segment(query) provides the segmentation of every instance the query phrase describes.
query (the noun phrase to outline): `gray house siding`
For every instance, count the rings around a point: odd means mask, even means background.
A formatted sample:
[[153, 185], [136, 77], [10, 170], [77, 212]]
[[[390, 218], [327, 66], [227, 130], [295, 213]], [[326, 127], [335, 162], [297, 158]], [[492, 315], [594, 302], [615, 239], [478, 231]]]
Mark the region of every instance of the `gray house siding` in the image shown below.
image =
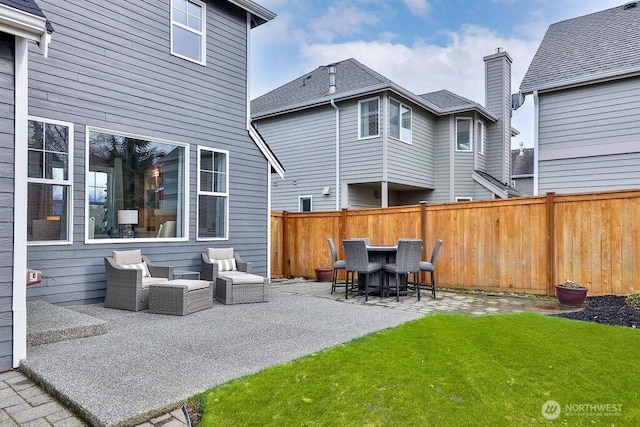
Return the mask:
[[14, 169], [14, 101], [15, 94], [14, 83], [14, 58], [13, 49], [14, 37], [0, 32], [0, 107], [0, 372], [6, 371], [12, 368], [13, 340], [13, 314], [12, 310], [13, 284], [13, 222], [14, 211], [13, 207]]
[[[335, 202], [338, 192], [335, 187], [335, 110], [329, 106], [322, 106], [313, 109], [266, 119], [256, 123], [256, 127], [278, 157], [287, 172], [286, 181], [277, 176], [272, 177], [272, 209], [280, 211], [298, 211], [298, 196], [312, 196], [312, 210], [335, 210]], [[330, 195], [323, 195], [322, 191], [325, 186], [330, 187]]]
[[567, 192], [619, 189], [640, 187], [640, 123], [635, 118], [640, 115], [640, 77], [620, 80], [549, 93], [540, 94], [539, 119], [539, 172], [538, 191], [540, 195], [548, 191]]
[[515, 188], [523, 194], [528, 195], [533, 195], [533, 177], [520, 178], [516, 177], [512, 177], [512, 179], [515, 183]]
[[435, 189], [427, 200], [431, 202], [445, 202], [452, 201], [450, 195], [450, 186], [451, 180], [450, 176], [451, 170], [451, 160], [454, 147], [454, 143], [451, 136], [452, 135], [451, 126], [453, 126], [452, 117], [443, 117], [436, 120], [435, 133]]
[[[69, 245], [28, 246], [28, 266], [43, 271], [45, 278], [42, 284], [29, 289], [28, 298], [68, 304], [101, 301], [104, 295], [105, 279], [103, 259], [114, 249], [140, 248], [154, 262], [199, 269], [199, 253], [209, 246], [233, 246], [252, 264], [257, 274], [266, 275], [268, 171], [267, 161], [249, 137], [246, 128], [246, 12], [222, 2], [207, 2], [207, 67], [170, 55], [170, 1], [138, 2], [119, 0], [107, 2], [88, 2], [81, 0], [50, 1], [42, 0], [38, 3], [56, 28], [55, 42], [51, 46], [48, 60], [32, 54], [29, 78], [29, 115], [74, 123], [73, 243]], [[189, 242], [137, 243], [111, 243], [85, 244], [85, 163], [87, 126], [170, 140], [189, 144], [189, 213]], [[229, 241], [196, 242], [197, 145], [229, 150]]]
[[498, 121], [493, 126], [487, 126], [487, 142], [486, 153], [487, 157], [486, 172], [503, 182], [507, 182], [509, 178], [510, 142], [511, 132], [511, 72], [510, 63], [503, 51], [502, 55], [498, 54], [497, 58], [491, 59], [486, 62], [486, 105], [488, 110], [498, 117]]
[[381, 111], [380, 136], [358, 140], [358, 100], [351, 100], [337, 104], [340, 109], [340, 173], [342, 182], [351, 183], [378, 182], [382, 181], [382, 167], [383, 163], [382, 146], [382, 135], [384, 130], [381, 103]]
[[[389, 137], [388, 142], [388, 182], [420, 187], [434, 188], [435, 178], [434, 174], [435, 166], [434, 152], [435, 130], [435, 116], [431, 115], [420, 108], [399, 99], [412, 109], [412, 140], [411, 144]], [[389, 132], [388, 118], [386, 118], [386, 132]]]

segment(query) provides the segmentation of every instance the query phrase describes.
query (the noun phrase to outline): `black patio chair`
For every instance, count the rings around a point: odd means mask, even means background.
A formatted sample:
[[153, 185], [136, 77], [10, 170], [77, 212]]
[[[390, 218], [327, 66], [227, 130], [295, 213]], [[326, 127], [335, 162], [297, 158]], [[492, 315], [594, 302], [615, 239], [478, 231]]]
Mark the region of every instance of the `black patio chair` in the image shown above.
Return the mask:
[[[422, 239], [399, 239], [395, 263], [384, 264], [383, 269], [385, 273], [385, 277], [383, 281], [384, 286], [380, 296], [386, 296], [391, 292], [390, 285], [389, 275], [395, 275], [395, 295], [398, 302], [401, 290], [410, 290], [408, 278], [411, 273], [415, 276], [419, 273], [420, 265], [420, 261], [423, 244]], [[416, 282], [412, 288], [417, 294], [417, 299], [420, 300], [420, 285]]]
[[[343, 240], [343, 247], [345, 252], [345, 256], [347, 276], [345, 291], [345, 299], [347, 299], [349, 291], [355, 289], [359, 289], [358, 285], [355, 281], [355, 273], [358, 273], [358, 282], [362, 277], [364, 284], [365, 300], [368, 301], [369, 289], [369, 274], [382, 271], [382, 266], [380, 263], [370, 262], [365, 240]], [[351, 282], [348, 281], [351, 276]]]

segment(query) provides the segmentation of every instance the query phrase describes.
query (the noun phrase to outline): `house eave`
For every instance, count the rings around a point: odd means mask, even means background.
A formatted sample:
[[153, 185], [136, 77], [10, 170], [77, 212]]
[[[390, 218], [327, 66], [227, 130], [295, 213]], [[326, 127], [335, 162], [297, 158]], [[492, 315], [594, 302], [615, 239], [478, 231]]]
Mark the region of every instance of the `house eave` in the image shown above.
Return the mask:
[[501, 198], [508, 198], [508, 194], [506, 190], [497, 186], [491, 182], [475, 171], [472, 171], [472, 179], [485, 188], [489, 191]]
[[253, 120], [264, 119], [307, 109], [331, 103], [332, 98], [334, 102], [372, 95], [389, 90], [413, 102], [428, 111], [438, 116], [442, 116], [446, 115], [471, 111], [478, 111], [485, 117], [493, 122], [497, 122], [497, 117], [478, 104], [471, 104], [459, 107], [446, 109], [442, 109], [396, 84], [387, 82], [343, 93], [335, 94], [331, 97], [325, 96], [310, 101], [306, 101], [280, 108], [268, 110], [251, 115]]
[[42, 37], [46, 32], [46, 19], [8, 6], [0, 3], [0, 31], [31, 40], [40, 41]]
[[543, 84], [524, 87], [521, 86], [520, 91], [523, 95], [532, 94], [535, 90], [539, 93], [549, 92], [593, 84], [626, 78], [640, 76], [640, 69], [636, 66], [625, 69], [609, 70], [609, 71], [592, 74], [585, 76], [580, 76], [573, 78], [565, 79]]
[[265, 157], [275, 172], [284, 180], [285, 170], [281, 163], [276, 157], [262, 137], [256, 130], [251, 123], [248, 127], [249, 135]]
[[275, 18], [276, 14], [256, 3], [252, 1], [248, 0], [227, 0], [231, 3], [237, 6], [250, 13], [253, 17], [251, 27], [254, 28], [267, 22]]

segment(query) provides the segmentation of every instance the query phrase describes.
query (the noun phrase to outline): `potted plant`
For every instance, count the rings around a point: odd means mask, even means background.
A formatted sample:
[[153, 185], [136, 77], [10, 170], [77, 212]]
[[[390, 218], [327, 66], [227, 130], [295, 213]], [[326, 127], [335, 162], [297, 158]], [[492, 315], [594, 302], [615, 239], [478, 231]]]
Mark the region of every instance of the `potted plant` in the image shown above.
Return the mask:
[[318, 282], [327, 282], [332, 280], [333, 270], [331, 267], [316, 267], [315, 270], [316, 278]]
[[587, 288], [581, 284], [571, 279], [566, 279], [563, 283], [555, 285], [556, 293], [556, 297], [562, 306], [578, 307], [582, 305], [586, 298], [587, 294]]

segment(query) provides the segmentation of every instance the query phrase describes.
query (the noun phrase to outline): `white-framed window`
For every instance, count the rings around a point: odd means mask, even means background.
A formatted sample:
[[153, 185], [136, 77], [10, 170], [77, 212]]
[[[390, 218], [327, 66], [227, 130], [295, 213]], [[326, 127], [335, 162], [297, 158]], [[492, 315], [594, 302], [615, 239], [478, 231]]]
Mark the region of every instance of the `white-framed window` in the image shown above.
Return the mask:
[[86, 214], [86, 238], [89, 243], [125, 242], [131, 239], [153, 241], [158, 239], [171, 240], [186, 240], [188, 236], [188, 199], [187, 195], [188, 173], [188, 144], [105, 129], [87, 127], [86, 132]]
[[198, 205], [197, 240], [215, 240], [228, 239], [229, 177], [229, 155], [228, 151], [199, 146], [198, 151]]
[[28, 163], [27, 192], [28, 203], [27, 214], [27, 241], [31, 244], [38, 244], [71, 243], [72, 239], [73, 159], [73, 124], [64, 122], [35, 117], [28, 117]]
[[455, 202], [468, 202], [473, 200], [472, 197], [455, 197]]
[[482, 121], [478, 120], [477, 125], [477, 151], [478, 153], [483, 155], [484, 154], [486, 139], [486, 131], [484, 123]]
[[176, 56], [195, 62], [202, 65], [206, 65], [206, 3], [199, 0], [171, 0], [171, 53]]
[[460, 118], [456, 118], [456, 128], [455, 132], [456, 138], [456, 151], [468, 152], [472, 151], [472, 119], [467, 117], [462, 118], [458, 117]]
[[358, 107], [359, 113], [358, 117], [359, 139], [371, 138], [379, 136], [380, 132], [379, 127], [380, 122], [379, 117], [380, 100], [378, 97], [359, 101]]
[[299, 196], [299, 212], [311, 212], [312, 210], [312, 196], [310, 195], [305, 195], [303, 196]]
[[389, 136], [393, 138], [398, 139], [404, 142], [411, 143], [412, 133], [412, 112], [411, 108], [392, 98], [390, 99], [389, 118]]

